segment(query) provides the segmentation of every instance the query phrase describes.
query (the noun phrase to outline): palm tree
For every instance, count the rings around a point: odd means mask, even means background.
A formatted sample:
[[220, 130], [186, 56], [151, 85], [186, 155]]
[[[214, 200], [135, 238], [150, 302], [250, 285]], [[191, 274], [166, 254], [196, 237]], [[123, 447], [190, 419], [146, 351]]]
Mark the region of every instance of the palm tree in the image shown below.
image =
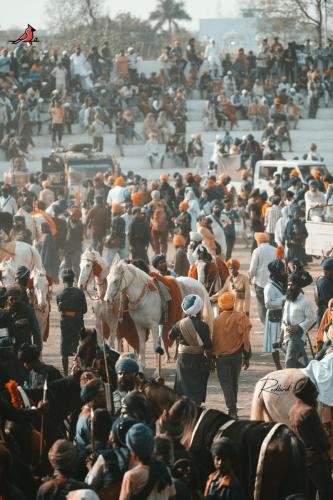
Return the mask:
[[190, 21], [191, 17], [187, 13], [184, 6], [184, 1], [170, 0], [158, 0], [157, 8], [150, 15], [150, 21], [156, 21], [154, 28], [157, 31], [161, 29], [167, 22], [169, 35], [171, 40], [173, 27], [176, 31], [178, 28], [178, 21]]

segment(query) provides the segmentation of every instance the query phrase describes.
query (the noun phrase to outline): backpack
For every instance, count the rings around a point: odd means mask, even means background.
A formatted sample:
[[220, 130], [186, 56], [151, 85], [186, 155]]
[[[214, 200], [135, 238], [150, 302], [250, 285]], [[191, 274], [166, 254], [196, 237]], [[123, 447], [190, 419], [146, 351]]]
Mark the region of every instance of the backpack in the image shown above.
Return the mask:
[[153, 214], [152, 221], [152, 229], [158, 231], [164, 231], [168, 229], [168, 219], [166, 209], [163, 203], [159, 202], [156, 207]]

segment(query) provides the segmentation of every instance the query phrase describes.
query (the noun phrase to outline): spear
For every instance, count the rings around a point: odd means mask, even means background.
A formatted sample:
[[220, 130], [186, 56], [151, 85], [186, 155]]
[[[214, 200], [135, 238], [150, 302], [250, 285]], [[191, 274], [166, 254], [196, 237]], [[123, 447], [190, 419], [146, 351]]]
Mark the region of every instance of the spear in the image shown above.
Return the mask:
[[90, 425], [91, 429], [91, 444], [92, 454], [95, 455], [96, 450], [94, 432], [94, 412], [93, 408], [91, 408], [90, 413], [91, 421]]
[[[42, 461], [43, 450], [44, 440], [44, 413], [42, 413], [41, 420], [41, 431], [40, 442], [39, 457], [41, 463]], [[46, 377], [44, 382], [43, 389], [43, 403], [47, 402], [46, 401], [47, 393], [48, 386], [47, 385], [47, 379]]]

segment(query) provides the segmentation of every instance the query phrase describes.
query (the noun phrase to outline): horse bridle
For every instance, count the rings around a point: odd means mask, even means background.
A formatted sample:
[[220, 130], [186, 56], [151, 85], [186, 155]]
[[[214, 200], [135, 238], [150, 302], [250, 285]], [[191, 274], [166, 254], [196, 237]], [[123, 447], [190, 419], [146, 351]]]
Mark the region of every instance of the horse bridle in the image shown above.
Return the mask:
[[[84, 261], [89, 262], [92, 264], [90, 272], [88, 277], [86, 286], [81, 289], [86, 292], [87, 292], [87, 294], [91, 300], [96, 301], [100, 300], [102, 299], [98, 296], [99, 297], [93, 297], [89, 291], [87, 287], [90, 280], [92, 276], [96, 278], [96, 276], [94, 273], [94, 267], [95, 261], [91, 259], [85, 258]], [[99, 286], [103, 285], [107, 281], [105, 277], [104, 280], [101, 282], [100, 282], [95, 283]]]
[[[134, 301], [130, 301], [129, 299], [127, 290], [133, 283], [135, 279], [135, 275], [132, 280], [128, 285], [126, 282], [124, 269], [122, 268], [120, 275], [119, 284], [119, 286], [116, 293], [114, 298], [112, 300], [108, 300], [108, 302], [112, 305], [114, 304], [116, 296], [120, 293], [124, 295], [128, 298], [129, 302], [129, 309], [133, 309], [132, 310], [136, 309], [140, 301], [141, 301], [149, 287], [149, 282], [147, 281], [144, 286], [138, 298]], [[120, 287], [121, 289], [121, 284], [124, 279], [125, 286], [121, 291]]]

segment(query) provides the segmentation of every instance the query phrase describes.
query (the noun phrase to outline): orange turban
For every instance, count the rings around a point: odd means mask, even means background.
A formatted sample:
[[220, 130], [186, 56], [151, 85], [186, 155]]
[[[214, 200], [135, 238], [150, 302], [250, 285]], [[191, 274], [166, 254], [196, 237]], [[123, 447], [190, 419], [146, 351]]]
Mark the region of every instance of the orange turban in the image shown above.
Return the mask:
[[179, 209], [182, 210], [186, 211], [189, 207], [189, 204], [185, 201], [181, 202], [179, 205]]
[[268, 237], [267, 233], [261, 232], [255, 232], [254, 235], [254, 237], [258, 245], [262, 243], [265, 243], [269, 241], [269, 237]]
[[169, 179], [169, 175], [167, 174], [161, 174], [160, 176], [160, 180], [163, 181], [167, 182]]
[[282, 245], [278, 245], [276, 249], [276, 258], [280, 260], [282, 260], [284, 257], [284, 247]]
[[299, 177], [299, 175], [296, 169], [292, 169], [290, 173], [290, 176], [293, 177]]
[[82, 215], [82, 213], [80, 209], [81, 208], [75, 207], [73, 207], [70, 211], [71, 216], [75, 219], [81, 219]]
[[112, 213], [117, 214], [121, 213], [122, 212], [122, 208], [120, 204], [118, 203], [112, 203]]
[[229, 259], [226, 263], [226, 264], [228, 268], [233, 267], [234, 267], [238, 270], [240, 267], [240, 262], [236, 259]]
[[185, 247], [186, 243], [185, 238], [181, 235], [174, 235], [173, 240], [173, 245], [176, 247]]
[[219, 308], [222, 310], [230, 310], [234, 308], [235, 300], [235, 294], [231, 292], [224, 292], [223, 294], [219, 296], [218, 301]]
[[125, 185], [125, 181], [123, 177], [121, 176], [120, 176], [115, 179], [114, 184], [116, 186], [123, 186]]
[[134, 206], [141, 206], [143, 203], [143, 193], [141, 192], [133, 192], [131, 195], [131, 200]]

